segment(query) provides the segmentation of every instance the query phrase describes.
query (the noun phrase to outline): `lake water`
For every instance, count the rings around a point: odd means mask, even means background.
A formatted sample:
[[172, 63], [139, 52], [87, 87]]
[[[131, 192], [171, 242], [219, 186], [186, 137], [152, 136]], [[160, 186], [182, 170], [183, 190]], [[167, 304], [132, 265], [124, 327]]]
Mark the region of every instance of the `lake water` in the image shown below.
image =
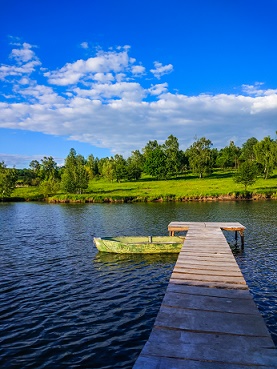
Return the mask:
[[245, 234], [245, 248], [243, 254], [234, 249], [234, 233], [230, 232], [225, 234], [234, 252], [257, 305], [277, 346], [277, 201], [245, 201], [240, 202], [109, 204], [49, 204], [27, 203], [0, 203], [0, 367], [24, 369], [61, 368], [131, 368], [150, 333], [177, 257], [170, 255], [147, 256], [99, 254], [93, 244], [92, 236], [141, 235], [167, 235], [167, 226], [170, 221], [238, 221], [247, 227]]

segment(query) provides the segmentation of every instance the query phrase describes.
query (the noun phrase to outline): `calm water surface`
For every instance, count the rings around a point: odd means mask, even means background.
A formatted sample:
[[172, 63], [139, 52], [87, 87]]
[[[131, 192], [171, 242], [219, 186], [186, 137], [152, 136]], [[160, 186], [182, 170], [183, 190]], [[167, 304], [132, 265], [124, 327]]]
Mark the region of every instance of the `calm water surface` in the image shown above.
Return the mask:
[[247, 202], [195, 203], [111, 204], [57, 205], [30, 203], [0, 203], [0, 368], [32, 368], [131, 368], [150, 333], [177, 257], [171, 255], [163, 256], [107, 255], [98, 253], [92, 242], [92, 236], [141, 235], [167, 235], [167, 226], [170, 221], [238, 221], [247, 227], [244, 253], [239, 253], [234, 249], [234, 233], [225, 233], [256, 302], [277, 346], [277, 236], [276, 232], [277, 216], [277, 202], [271, 201]]

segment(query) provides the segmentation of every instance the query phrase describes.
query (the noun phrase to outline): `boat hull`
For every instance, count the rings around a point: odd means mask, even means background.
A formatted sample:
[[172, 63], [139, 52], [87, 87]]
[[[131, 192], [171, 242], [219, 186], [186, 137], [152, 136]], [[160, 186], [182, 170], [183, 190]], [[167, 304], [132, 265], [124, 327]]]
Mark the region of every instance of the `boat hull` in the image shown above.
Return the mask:
[[116, 253], [143, 254], [168, 253], [179, 253], [183, 245], [184, 238], [180, 237], [165, 236], [141, 237], [127, 237], [114, 237], [94, 238], [94, 242], [98, 250], [102, 252]]

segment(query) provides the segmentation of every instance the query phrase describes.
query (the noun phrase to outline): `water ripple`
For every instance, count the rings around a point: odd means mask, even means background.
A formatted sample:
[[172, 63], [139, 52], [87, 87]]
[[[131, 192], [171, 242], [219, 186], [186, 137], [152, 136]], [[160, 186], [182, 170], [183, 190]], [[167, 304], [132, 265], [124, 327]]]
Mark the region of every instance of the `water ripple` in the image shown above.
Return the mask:
[[[153, 220], [156, 234], [166, 234], [167, 223], [174, 219], [197, 221], [203, 217], [207, 220], [239, 221], [247, 226], [244, 253], [237, 253], [236, 257], [256, 302], [276, 343], [277, 339], [277, 287], [276, 282], [277, 240], [273, 231], [275, 222], [263, 220], [263, 230], [259, 232], [260, 217], [271, 212], [273, 220], [277, 218], [275, 207], [269, 205], [262, 211], [260, 206], [256, 212], [248, 208], [249, 204], [236, 205], [202, 204], [162, 204], [119, 206], [71, 206], [20, 203], [0, 206], [1, 223], [0, 242], [1, 257], [0, 262], [0, 323], [1, 327], [0, 348], [1, 369], [106, 368], [131, 368], [151, 330], [177, 257], [169, 255], [114, 255], [97, 253], [92, 243], [92, 233], [101, 235], [122, 234], [153, 234]], [[233, 236], [228, 234], [230, 243], [234, 243]], [[225, 218], [228, 213], [232, 219]], [[249, 222], [249, 211], [252, 217]]]

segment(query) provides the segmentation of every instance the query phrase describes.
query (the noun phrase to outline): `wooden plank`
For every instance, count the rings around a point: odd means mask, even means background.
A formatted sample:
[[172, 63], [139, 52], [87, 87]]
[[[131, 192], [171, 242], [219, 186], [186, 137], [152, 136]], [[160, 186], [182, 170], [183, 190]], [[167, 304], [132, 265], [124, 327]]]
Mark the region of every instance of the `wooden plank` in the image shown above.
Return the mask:
[[[253, 366], [241, 364], [224, 363], [220, 361], [201, 361], [193, 359], [194, 360], [179, 358], [175, 358], [160, 356], [153, 356], [141, 354], [135, 364], [133, 368], [136, 369], [198, 369], [253, 369]], [[265, 369], [276, 369], [276, 366], [255, 366], [255, 369], [259, 367]]]
[[193, 263], [193, 262], [197, 263], [202, 263], [202, 264], [206, 263], [206, 265], [209, 263], [213, 264], [222, 265], [237, 265], [236, 261], [234, 259], [230, 258], [225, 258], [213, 257], [210, 255], [204, 256], [206, 255], [201, 256], [195, 255], [188, 256], [181, 254], [183, 255], [180, 255], [177, 261], [178, 262], [189, 263]]
[[[181, 254], [183, 255], [180, 255], [180, 261], [188, 262], [191, 261], [196, 262], [196, 261], [204, 263], [209, 262], [216, 264], [215, 263], [219, 264], [224, 265], [224, 263], [233, 264], [236, 262], [233, 259], [229, 258], [228, 259], [225, 257], [218, 254], [210, 255], [201, 255], [203, 256], [197, 255], [193, 255], [189, 257], [185, 255]], [[179, 262], [179, 257], [178, 260]]]
[[[182, 359], [183, 364], [183, 368], [187, 368], [187, 363], [194, 360], [197, 365], [195, 368], [201, 368], [200, 364], [207, 362], [218, 365], [218, 368], [223, 368], [224, 363], [228, 369], [232, 367], [231, 365], [239, 365], [236, 369], [247, 365], [249, 369], [258, 367], [267, 368], [276, 368], [277, 356], [277, 352], [274, 348], [272, 341], [269, 337], [248, 337], [237, 335], [216, 334], [214, 333], [205, 334], [194, 332], [176, 330], [172, 330], [164, 328], [154, 327], [154, 328], [142, 352], [143, 356], [151, 358], [155, 357], [166, 358], [170, 358], [173, 365], [167, 368], [175, 368], [175, 362], [174, 358], [179, 360]], [[143, 368], [139, 363], [133, 367], [136, 369]], [[145, 366], [149, 369], [153, 366]], [[211, 366], [211, 368], [216, 368], [216, 366]]]
[[223, 254], [219, 253], [210, 253], [198, 252], [192, 253], [194, 252], [190, 251], [186, 253], [184, 252], [180, 253], [180, 260], [188, 260], [193, 259], [204, 260], [232, 262], [232, 261], [235, 262], [231, 254], [227, 253]]
[[210, 296], [214, 297], [227, 298], [251, 300], [252, 302], [252, 297], [249, 291], [250, 290], [237, 290], [221, 289], [201, 287], [197, 286], [197, 287], [192, 286], [180, 285], [172, 283], [169, 283], [167, 288], [167, 292], [173, 292], [193, 295], [202, 296]]
[[188, 286], [196, 286], [213, 288], [228, 289], [243, 289], [247, 290], [248, 286], [246, 285], [234, 283], [229, 283], [221, 282], [220, 280], [216, 282], [210, 281], [199, 281], [180, 279], [175, 279], [171, 278], [170, 281], [171, 283], [187, 285]]
[[261, 315], [251, 314], [248, 315], [244, 314], [237, 314], [222, 312], [218, 312], [201, 310], [197, 310], [197, 316], [196, 311], [182, 308], [169, 307], [162, 305], [159, 312], [154, 325], [157, 326], [196, 332], [204, 332], [209, 333], [213, 332], [219, 334], [245, 335], [250, 336], [268, 337], [269, 335]]
[[228, 264], [232, 264], [237, 266], [236, 260], [232, 257], [234, 256], [227, 253], [226, 254], [212, 253], [207, 253], [201, 252], [203, 253], [197, 253], [199, 252], [194, 253], [191, 251], [187, 253], [180, 253], [176, 263], [179, 262], [203, 261], [209, 261], [212, 263], [216, 263], [220, 264], [225, 263], [226, 265]]
[[235, 313], [245, 314], [260, 315], [260, 314], [253, 300], [252, 299], [248, 299], [246, 304], [245, 299], [241, 298], [237, 298], [220, 296], [209, 296], [197, 295], [174, 292], [167, 291], [162, 302], [163, 306], [199, 310]]
[[175, 272], [180, 273], [194, 274], [197, 273], [198, 275], [202, 275], [206, 276], [211, 275], [219, 277], [220, 276], [236, 277], [240, 277], [243, 278], [243, 277], [240, 271], [236, 270], [232, 270], [220, 269], [222, 270], [215, 269], [211, 269], [207, 267], [203, 269], [196, 268], [184, 266], [180, 266], [176, 265], [174, 269]]
[[202, 274], [198, 274], [197, 272], [193, 273], [187, 273], [186, 271], [179, 273], [181, 272], [176, 272], [175, 269], [174, 270], [171, 277], [173, 279], [185, 280], [190, 281], [190, 280], [197, 281], [206, 281], [217, 282], [220, 278], [220, 281], [228, 284], [229, 283], [234, 283], [243, 284], [245, 285], [246, 283], [244, 279], [241, 275], [237, 276], [230, 276], [224, 275], [218, 276], [220, 275]]

